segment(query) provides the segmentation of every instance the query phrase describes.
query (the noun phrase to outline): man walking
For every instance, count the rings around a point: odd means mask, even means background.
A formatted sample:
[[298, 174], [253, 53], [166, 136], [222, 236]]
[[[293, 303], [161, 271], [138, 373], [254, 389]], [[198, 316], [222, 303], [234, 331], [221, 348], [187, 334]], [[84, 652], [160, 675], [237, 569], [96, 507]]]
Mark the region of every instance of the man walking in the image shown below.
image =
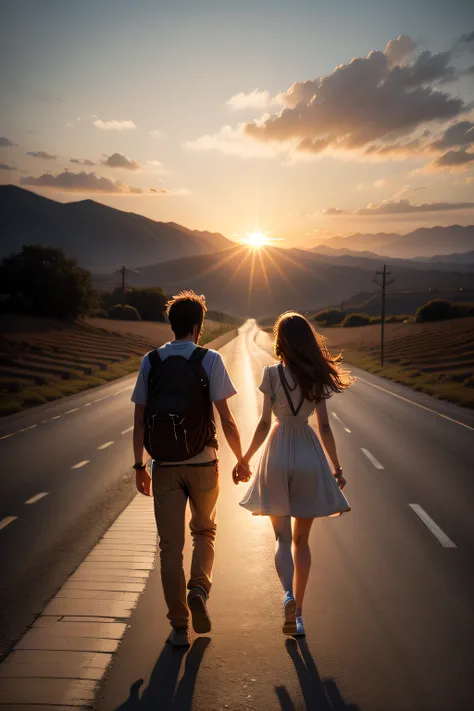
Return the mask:
[[[216, 528], [215, 520], [218, 491], [217, 433], [214, 421], [212, 402], [219, 414], [224, 434], [240, 465], [242, 458], [241, 442], [238, 429], [227, 402], [236, 392], [219, 353], [198, 346], [206, 311], [205, 298], [190, 291], [183, 291], [168, 302], [167, 313], [175, 339], [143, 357], [136, 385], [131, 398], [135, 405], [133, 441], [137, 489], [142, 494], [154, 497], [155, 514], [159, 538], [162, 583], [172, 630], [167, 641], [176, 646], [189, 645], [188, 622], [190, 609], [194, 630], [199, 633], [208, 633], [211, 628], [207, 605], [211, 584]], [[187, 599], [185, 574], [183, 568], [183, 551], [185, 536], [185, 510], [189, 499], [192, 516], [190, 526], [193, 543], [193, 552]], [[152, 459], [152, 479], [148, 474], [143, 460], [144, 446]], [[242, 480], [250, 474], [242, 464]]]

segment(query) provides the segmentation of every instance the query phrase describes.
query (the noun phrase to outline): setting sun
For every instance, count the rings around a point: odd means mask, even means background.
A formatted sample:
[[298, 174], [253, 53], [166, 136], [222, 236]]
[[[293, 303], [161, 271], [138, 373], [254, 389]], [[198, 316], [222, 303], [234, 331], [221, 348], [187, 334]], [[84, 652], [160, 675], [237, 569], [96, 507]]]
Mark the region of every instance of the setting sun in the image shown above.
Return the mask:
[[255, 231], [246, 233], [246, 238], [245, 242], [250, 246], [255, 249], [259, 249], [269, 243], [269, 239], [266, 233], [258, 231]]

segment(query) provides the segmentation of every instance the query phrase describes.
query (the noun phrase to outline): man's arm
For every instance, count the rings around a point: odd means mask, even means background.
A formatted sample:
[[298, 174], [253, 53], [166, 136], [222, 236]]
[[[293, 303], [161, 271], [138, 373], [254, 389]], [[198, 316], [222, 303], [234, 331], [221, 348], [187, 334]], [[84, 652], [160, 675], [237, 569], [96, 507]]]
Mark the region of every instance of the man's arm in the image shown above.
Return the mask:
[[224, 434], [228, 443], [239, 463], [242, 461], [242, 450], [240, 436], [238, 428], [227, 401], [228, 400], [224, 399], [213, 402], [219, 414]]
[[[133, 447], [135, 463], [143, 462], [144, 455], [145, 411], [145, 406], [141, 405], [135, 404], [133, 438]], [[139, 492], [147, 496], [151, 496], [151, 478], [146, 469], [136, 470], [136, 487]]]

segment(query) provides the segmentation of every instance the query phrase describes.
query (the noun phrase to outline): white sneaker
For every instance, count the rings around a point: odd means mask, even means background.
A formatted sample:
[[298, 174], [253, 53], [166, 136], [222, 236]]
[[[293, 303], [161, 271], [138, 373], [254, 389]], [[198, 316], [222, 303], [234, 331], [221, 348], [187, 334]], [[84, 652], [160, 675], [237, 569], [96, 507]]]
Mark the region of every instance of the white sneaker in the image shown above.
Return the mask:
[[284, 622], [282, 628], [283, 634], [294, 635], [296, 632], [296, 623], [295, 616], [296, 606], [296, 602], [294, 598], [288, 595], [285, 597], [284, 608]]
[[305, 636], [305, 630], [302, 616], [297, 616], [295, 617], [296, 625], [296, 629], [295, 636]]

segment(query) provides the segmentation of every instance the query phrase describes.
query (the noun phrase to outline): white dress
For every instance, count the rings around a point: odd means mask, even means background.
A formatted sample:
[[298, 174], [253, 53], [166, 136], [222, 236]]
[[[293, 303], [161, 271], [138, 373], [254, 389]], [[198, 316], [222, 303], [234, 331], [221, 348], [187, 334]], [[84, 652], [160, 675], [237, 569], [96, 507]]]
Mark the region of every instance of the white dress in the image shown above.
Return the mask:
[[[308, 423], [308, 417], [314, 412], [314, 404], [306, 400], [301, 401], [301, 392], [298, 386], [285, 394], [277, 364], [265, 367], [260, 390], [272, 398], [272, 411], [276, 420], [261, 457], [257, 471], [246, 494], [240, 504], [255, 515], [287, 516], [306, 518], [334, 516], [350, 510], [350, 505], [336, 482], [316, 432]], [[288, 369], [282, 368], [287, 382], [293, 387], [295, 381]]]

